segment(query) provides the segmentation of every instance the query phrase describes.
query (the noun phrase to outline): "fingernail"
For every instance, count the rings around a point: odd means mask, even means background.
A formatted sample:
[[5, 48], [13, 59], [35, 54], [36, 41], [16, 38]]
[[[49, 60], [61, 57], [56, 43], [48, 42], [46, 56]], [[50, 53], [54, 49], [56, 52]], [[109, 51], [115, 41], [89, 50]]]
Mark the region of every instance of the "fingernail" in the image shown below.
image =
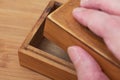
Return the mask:
[[82, 8], [75, 8], [73, 11], [73, 13], [79, 13], [83, 11], [84, 10], [86, 9]]
[[70, 57], [72, 60], [72, 61], [76, 62], [80, 56], [79, 55], [78, 47], [76, 46], [72, 46], [68, 48], [68, 52]]
[[71, 53], [76, 53], [76, 49], [75, 46], [71, 46], [69, 47], [68, 48], [68, 52]]
[[80, 5], [83, 6], [89, 1], [87, 0], [81, 0]]
[[81, 8], [75, 8], [73, 11], [73, 16], [77, 19], [83, 17], [84, 13], [84, 11], [87, 9]]

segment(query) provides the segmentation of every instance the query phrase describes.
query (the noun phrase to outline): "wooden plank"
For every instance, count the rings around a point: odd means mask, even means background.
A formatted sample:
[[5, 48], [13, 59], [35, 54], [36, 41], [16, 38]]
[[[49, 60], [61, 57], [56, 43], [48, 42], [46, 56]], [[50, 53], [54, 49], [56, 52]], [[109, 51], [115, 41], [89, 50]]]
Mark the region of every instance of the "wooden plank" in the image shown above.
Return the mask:
[[[53, 42], [60, 46], [65, 50], [66, 50], [68, 46], [77, 45], [81, 46], [82, 47], [90, 53], [98, 62], [101, 66], [105, 73], [113, 80], [119, 80], [120, 68], [120, 62], [113, 56], [111, 52], [106, 46], [102, 39], [97, 36], [88, 29], [79, 24], [72, 16], [72, 11], [74, 8], [79, 6], [80, 1], [78, 0], [70, 0], [70, 1], [48, 16], [46, 23], [45, 31], [44, 32], [44, 36], [46, 37]], [[110, 67], [105, 67], [108, 66]]]
[[[74, 75], [76, 75], [75, 71], [67, 67], [55, 62], [55, 61], [50, 60], [50, 59], [43, 56], [38, 55], [40, 54], [35, 54], [34, 50], [33, 53], [31, 50], [27, 50], [23, 49], [21, 50], [20, 51], [20, 55], [19, 53], [20, 59], [20, 61], [21, 65], [22, 65], [33, 70], [35, 70], [35, 71], [45, 75], [54, 80], [64, 80], [68, 79], [69, 80], [76, 80], [76, 76]], [[44, 52], [42, 51], [42, 53], [46, 53]], [[61, 76], [65, 75], [64, 76], [64, 77]]]

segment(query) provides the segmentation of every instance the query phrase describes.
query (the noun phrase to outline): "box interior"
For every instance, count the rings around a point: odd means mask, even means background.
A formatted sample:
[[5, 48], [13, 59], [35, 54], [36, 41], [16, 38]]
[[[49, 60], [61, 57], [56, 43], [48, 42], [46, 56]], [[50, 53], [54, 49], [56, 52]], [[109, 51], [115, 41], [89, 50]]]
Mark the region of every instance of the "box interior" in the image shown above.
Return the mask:
[[[36, 48], [44, 51], [51, 54], [52, 55], [65, 60], [66, 61], [71, 63], [71, 61], [68, 55], [63, 49], [58, 46], [53, 42], [49, 41], [48, 39], [43, 36], [44, 27], [45, 23], [45, 19], [43, 23], [42, 23], [37, 31], [33, 37], [29, 44], [30, 45]], [[60, 4], [56, 2], [55, 2], [54, 6], [50, 12], [50, 13], [57, 9], [61, 4]]]

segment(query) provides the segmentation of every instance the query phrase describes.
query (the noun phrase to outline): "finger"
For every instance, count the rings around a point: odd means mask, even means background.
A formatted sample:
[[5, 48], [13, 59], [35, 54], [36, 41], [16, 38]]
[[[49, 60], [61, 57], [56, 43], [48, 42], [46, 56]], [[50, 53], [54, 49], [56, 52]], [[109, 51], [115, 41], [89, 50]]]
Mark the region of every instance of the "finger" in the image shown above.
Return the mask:
[[106, 32], [107, 26], [109, 25], [106, 24], [106, 20], [108, 22], [109, 21], [111, 17], [107, 14], [106, 13], [95, 10], [82, 8], [76, 8], [75, 10], [74, 8], [73, 15], [81, 24], [82, 24], [86, 26], [92, 30], [93, 32], [102, 37], [104, 37], [105, 34], [103, 33]]
[[120, 54], [119, 56], [120, 48], [119, 50], [120, 44], [120, 40], [119, 42], [120, 34], [120, 23], [119, 25], [120, 21], [120, 18], [117, 16], [113, 16], [103, 12], [95, 10], [82, 8], [76, 8], [73, 12], [73, 16], [82, 24], [86, 26], [96, 34], [104, 39], [105, 42], [109, 48], [120, 61]]
[[117, 15], [120, 15], [120, 4], [119, 6], [120, 0], [81, 0], [81, 6], [84, 7], [91, 8], [100, 9], [109, 13]]
[[74, 47], [69, 47], [68, 50], [69, 55], [76, 69], [78, 77], [78, 80], [109, 80], [107, 76], [102, 72], [100, 67], [92, 57], [85, 51], [81, 48], [77, 46], [72, 46]]

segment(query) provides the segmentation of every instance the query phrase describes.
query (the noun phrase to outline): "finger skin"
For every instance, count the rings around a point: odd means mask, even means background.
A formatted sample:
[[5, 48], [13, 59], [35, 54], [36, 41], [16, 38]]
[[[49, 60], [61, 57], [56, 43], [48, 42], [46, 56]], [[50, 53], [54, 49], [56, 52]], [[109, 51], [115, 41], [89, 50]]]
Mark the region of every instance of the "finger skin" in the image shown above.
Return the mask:
[[81, 4], [79, 4], [83, 7], [89, 8], [100, 9], [111, 14], [118, 15], [120, 15], [120, 3], [119, 5], [120, 1], [120, 0], [81, 0]]
[[98, 35], [102, 37], [104, 37], [103, 32], [105, 32], [106, 28], [105, 30], [106, 27], [102, 26], [102, 25], [106, 24], [106, 21], [110, 20], [110, 16], [107, 14], [103, 12], [98, 11], [90, 9], [82, 8], [77, 8], [73, 10], [73, 16], [82, 24], [88, 27], [89, 28]]
[[83, 8], [76, 8], [75, 10], [74, 8], [73, 15], [75, 18], [76, 19], [82, 24], [87, 27], [94, 32], [94, 33], [103, 38], [108, 47], [119, 60], [120, 60], [120, 52], [119, 54], [120, 50], [119, 48], [120, 46], [120, 40], [119, 42], [120, 38], [120, 17], [112, 15], [107, 14], [107, 13], [96, 10]]
[[78, 80], [109, 80], [107, 76], [102, 72], [100, 67], [94, 59], [85, 51], [81, 48], [77, 46], [71, 46], [73, 47], [69, 47], [68, 50], [69, 55], [77, 71]]

